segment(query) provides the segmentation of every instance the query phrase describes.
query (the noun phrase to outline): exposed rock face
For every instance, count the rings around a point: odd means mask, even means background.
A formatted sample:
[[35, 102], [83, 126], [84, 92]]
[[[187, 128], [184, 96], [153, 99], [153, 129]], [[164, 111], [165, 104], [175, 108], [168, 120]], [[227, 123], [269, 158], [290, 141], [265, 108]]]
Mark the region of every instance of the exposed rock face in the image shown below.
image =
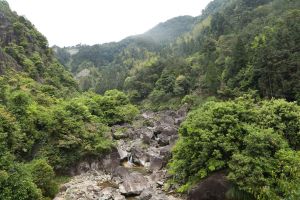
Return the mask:
[[88, 200], [92, 199], [103, 200], [123, 200], [128, 197], [139, 200], [179, 200], [183, 197], [175, 197], [166, 193], [163, 189], [164, 184], [168, 176], [167, 172], [164, 168], [171, 156], [171, 149], [177, 139], [178, 122], [183, 120], [186, 113], [181, 110], [177, 112], [171, 111], [167, 111], [156, 113], [148, 111], [142, 114], [132, 125], [127, 124], [112, 126], [112, 136], [117, 142], [116, 148], [107, 155], [96, 160], [88, 160], [80, 162], [72, 171], [73, 174], [80, 174], [73, 178], [70, 182], [63, 185], [55, 200], [67, 200], [75, 199]]
[[223, 172], [219, 172], [212, 175], [198, 184], [189, 194], [188, 196], [188, 200], [226, 200], [226, 193], [230, 188], [230, 184], [225, 175]]
[[91, 170], [100, 170], [108, 172], [112, 172], [114, 169], [120, 165], [120, 162], [121, 158], [117, 148], [114, 148], [113, 150], [106, 155], [97, 159], [88, 159], [84, 161], [79, 162], [72, 170], [71, 168], [70, 174], [74, 176], [80, 174], [85, 173]]
[[123, 179], [123, 182], [120, 186], [119, 184], [120, 193], [126, 196], [139, 195], [143, 192], [142, 191], [150, 187], [149, 183], [147, 178], [142, 175], [143, 174], [136, 172], [132, 172], [134, 173], [131, 173]]

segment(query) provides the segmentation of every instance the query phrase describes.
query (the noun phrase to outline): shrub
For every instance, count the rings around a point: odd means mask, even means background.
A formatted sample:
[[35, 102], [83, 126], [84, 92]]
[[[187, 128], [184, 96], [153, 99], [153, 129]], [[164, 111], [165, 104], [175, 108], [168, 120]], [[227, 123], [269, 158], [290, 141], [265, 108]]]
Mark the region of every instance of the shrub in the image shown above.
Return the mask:
[[257, 102], [247, 96], [232, 101], [222, 102], [208, 102], [201, 107], [190, 113], [186, 121], [180, 126], [180, 138], [173, 150], [173, 158], [169, 165], [170, 169], [170, 173], [174, 175], [174, 180], [182, 185], [181, 190], [187, 190], [189, 185], [192, 185], [216, 171], [226, 169], [230, 181], [242, 191], [249, 193], [260, 199], [276, 199], [291, 198], [295, 195], [300, 182], [300, 155], [298, 151], [299, 147], [300, 121], [300, 106], [294, 103], [289, 103], [283, 100], [274, 100]]

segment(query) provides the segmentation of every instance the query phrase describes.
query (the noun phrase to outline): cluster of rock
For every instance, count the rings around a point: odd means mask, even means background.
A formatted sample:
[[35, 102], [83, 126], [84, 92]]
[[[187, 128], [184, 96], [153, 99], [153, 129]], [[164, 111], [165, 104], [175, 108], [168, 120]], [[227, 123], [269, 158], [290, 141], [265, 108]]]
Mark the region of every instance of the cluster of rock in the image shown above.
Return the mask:
[[183, 108], [178, 111], [167, 111], [155, 113], [151, 112], [145, 112], [132, 124], [117, 125], [112, 128], [112, 136], [117, 142], [116, 148], [111, 153], [96, 161], [95, 160], [80, 162], [72, 171], [73, 174], [81, 174], [76, 176], [69, 182], [63, 185], [55, 200], [67, 200], [71, 199], [86, 200], [90, 200], [94, 199], [101, 200], [121, 200], [128, 199], [151, 200], [176, 200], [183, 199], [183, 197], [173, 196], [171, 190], [166, 191], [165, 185], [165, 181], [169, 178], [165, 167], [171, 156], [171, 149], [178, 138], [178, 126], [184, 120], [187, 109]]

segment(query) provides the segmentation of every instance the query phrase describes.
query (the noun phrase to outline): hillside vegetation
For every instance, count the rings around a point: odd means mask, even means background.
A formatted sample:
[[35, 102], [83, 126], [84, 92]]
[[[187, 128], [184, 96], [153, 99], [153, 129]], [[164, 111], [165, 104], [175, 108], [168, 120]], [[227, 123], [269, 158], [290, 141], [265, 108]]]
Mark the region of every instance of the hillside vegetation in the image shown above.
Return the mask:
[[58, 191], [58, 186], [56, 182], [56, 174], [67, 174], [71, 167], [84, 157], [97, 157], [113, 148], [113, 142], [110, 136], [110, 125], [131, 121], [138, 111], [129, 101], [128, 97], [123, 93], [115, 90], [106, 92], [103, 96], [92, 93], [80, 94], [77, 90], [78, 86], [70, 73], [54, 58], [52, 50], [48, 46], [47, 41], [28, 20], [11, 11], [6, 1], [0, 0], [0, 7], [0, 96], [0, 200], [29, 200], [52, 199]]
[[[144, 101], [150, 103], [154, 107], [177, 106], [183, 98], [185, 101], [194, 101], [197, 96], [216, 96], [223, 99], [233, 98], [252, 90], [258, 91], [261, 97], [272, 98], [284, 98], [290, 101], [299, 100], [299, 62], [299, 0], [265, 0], [261, 1], [239, 0], [214, 0], [207, 7], [201, 16], [195, 18], [185, 17], [174, 18], [157, 26], [143, 35], [126, 39], [118, 43], [110, 43], [102, 45], [78, 47], [79, 53], [69, 56], [70, 61], [64, 64], [76, 75], [83, 69], [90, 69], [89, 75], [78, 78], [80, 87], [84, 91], [90, 89], [99, 93], [106, 91], [102, 87], [122, 89], [128, 93], [133, 101], [138, 102]], [[164, 41], [158, 44], [154, 41], [155, 36]], [[161, 100], [168, 103], [162, 105]], [[178, 27], [182, 27], [183, 31]]]
[[[300, 91], [300, 1], [294, 0], [214, 0], [203, 10], [202, 15], [194, 18], [186, 16], [172, 19], [155, 27], [143, 35], [128, 38], [117, 43], [110, 43], [102, 45], [78, 47], [78, 53], [72, 55], [67, 54], [68, 48], [60, 49], [56, 54], [60, 60], [65, 53], [69, 60], [63, 64], [77, 76], [81, 91], [91, 90], [102, 94], [105, 90], [100, 87], [115, 88], [125, 91], [133, 102], [140, 104], [144, 108], [158, 109], [175, 108], [185, 103], [195, 108], [181, 126], [179, 140], [173, 149], [173, 157], [169, 165], [169, 171], [173, 176], [169, 183], [169, 187], [174, 187], [181, 192], [186, 192], [203, 180], [218, 172], [224, 173], [232, 186], [227, 195], [227, 199], [299, 199], [300, 173], [299, 141], [300, 121], [299, 113]], [[89, 70], [87, 76], [81, 76], [85, 69]], [[202, 105], [206, 100], [216, 100]]]
[[201, 107], [190, 113], [186, 121], [181, 126], [180, 131], [180, 138], [173, 150], [173, 158], [169, 165], [171, 173], [174, 177], [171, 183], [178, 183], [182, 186], [178, 190], [182, 192], [187, 190], [196, 183], [217, 172], [224, 171], [233, 187], [228, 193], [228, 199], [272, 199], [276, 200], [285, 199], [299, 199], [300, 175], [300, 154], [299, 150], [300, 144], [300, 107], [293, 103], [289, 103], [283, 100], [260, 101], [250, 96], [245, 96], [232, 101], [220, 102], [208, 102]]
[[[40, 200], [51, 199], [58, 193], [58, 185], [76, 164], [86, 158], [90, 159], [97, 158], [111, 151], [115, 147], [115, 142], [111, 135], [111, 126], [132, 122], [139, 112], [135, 104], [145, 110], [177, 109], [184, 104], [192, 110], [180, 127], [178, 140], [173, 149], [173, 155], [168, 165], [169, 181], [163, 188], [179, 192], [187, 192], [207, 178], [221, 172], [230, 184], [230, 189], [226, 194], [226, 198], [233, 200], [257, 199], [296, 200], [300, 198], [300, 157], [299, 153], [300, 135], [300, 0], [213, 0], [198, 17], [180, 16], [159, 24], [144, 34], [128, 37], [121, 41], [90, 46], [82, 45], [61, 48], [56, 46], [49, 49], [47, 39], [25, 18], [10, 10], [8, 3], [4, 0], [0, 0], [0, 200]], [[157, 142], [154, 130], [150, 140]], [[169, 121], [167, 115], [164, 120]]]

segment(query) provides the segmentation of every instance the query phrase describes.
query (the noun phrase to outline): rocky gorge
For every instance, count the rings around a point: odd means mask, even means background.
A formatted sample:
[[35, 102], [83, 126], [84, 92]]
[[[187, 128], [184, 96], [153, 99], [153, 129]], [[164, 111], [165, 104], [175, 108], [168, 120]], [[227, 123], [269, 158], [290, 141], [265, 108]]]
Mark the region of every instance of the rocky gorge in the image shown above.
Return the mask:
[[178, 138], [178, 128], [181, 122], [185, 119], [187, 111], [187, 107], [183, 107], [177, 111], [144, 112], [131, 124], [116, 125], [112, 127], [111, 136], [116, 142], [115, 148], [108, 154], [104, 157], [98, 159], [84, 160], [74, 167], [71, 172], [74, 176], [69, 182], [62, 185], [59, 193], [54, 200], [71, 200], [75, 199], [82, 200], [90, 200], [94, 199], [101, 200], [123, 200], [127, 199], [150, 200], [178, 200], [186, 198], [175, 193], [172, 189], [166, 187], [166, 181], [169, 177], [166, 168], [168, 161], [171, 157], [171, 150], [173, 146]]

